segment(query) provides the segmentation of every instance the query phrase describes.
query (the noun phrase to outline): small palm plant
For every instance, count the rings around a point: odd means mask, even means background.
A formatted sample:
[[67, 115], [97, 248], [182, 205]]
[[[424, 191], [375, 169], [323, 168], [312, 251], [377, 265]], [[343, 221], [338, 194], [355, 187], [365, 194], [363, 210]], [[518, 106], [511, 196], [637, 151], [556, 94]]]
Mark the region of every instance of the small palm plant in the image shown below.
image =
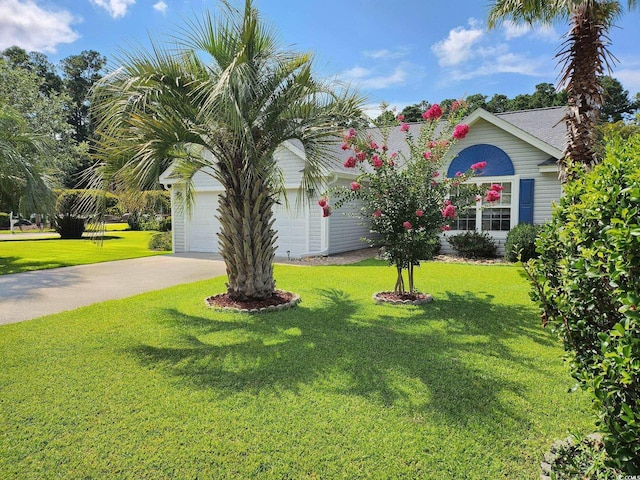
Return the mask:
[[170, 49], [154, 45], [151, 52], [137, 51], [126, 55], [120, 68], [104, 78], [94, 90], [95, 115], [100, 119], [97, 130], [102, 142], [94, 181], [121, 189], [145, 189], [157, 182], [158, 174], [173, 164], [173, 174], [188, 183], [187, 199], [192, 197], [190, 181], [196, 172], [204, 168], [222, 185], [217, 214], [220, 223], [219, 250], [227, 266], [229, 296], [237, 302], [269, 298], [276, 291], [273, 270], [276, 236], [274, 229], [273, 206], [284, 192], [283, 176], [274, 158], [274, 151], [287, 140], [297, 140], [303, 145], [306, 155], [301, 191], [307, 191], [317, 184], [330, 160], [336, 137], [349, 122], [361, 114], [362, 99], [351, 91], [314, 79], [311, 54], [281, 50], [272, 30], [262, 21], [251, 0], [246, 0], [244, 12], [230, 10], [217, 21], [207, 14], [201, 19], [192, 21], [176, 36]]

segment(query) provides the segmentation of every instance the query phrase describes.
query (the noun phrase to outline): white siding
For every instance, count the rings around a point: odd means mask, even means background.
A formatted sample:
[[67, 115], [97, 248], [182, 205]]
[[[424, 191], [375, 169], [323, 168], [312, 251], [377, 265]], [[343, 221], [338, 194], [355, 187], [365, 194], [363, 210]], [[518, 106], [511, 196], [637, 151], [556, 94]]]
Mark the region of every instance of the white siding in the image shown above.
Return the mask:
[[218, 201], [218, 193], [214, 192], [197, 192], [195, 195], [195, 202], [191, 217], [187, 216], [188, 251], [195, 252], [218, 252], [218, 234], [220, 230], [220, 226], [219, 221], [215, 218]]
[[[329, 237], [329, 254], [333, 254], [361, 249], [368, 246], [367, 242], [361, 240], [367, 238], [371, 235], [367, 223], [358, 215], [362, 204], [359, 202], [352, 202], [338, 209], [334, 209], [332, 215], [323, 221], [328, 221]], [[347, 180], [342, 180], [337, 185], [342, 186], [346, 186], [351, 182]]]

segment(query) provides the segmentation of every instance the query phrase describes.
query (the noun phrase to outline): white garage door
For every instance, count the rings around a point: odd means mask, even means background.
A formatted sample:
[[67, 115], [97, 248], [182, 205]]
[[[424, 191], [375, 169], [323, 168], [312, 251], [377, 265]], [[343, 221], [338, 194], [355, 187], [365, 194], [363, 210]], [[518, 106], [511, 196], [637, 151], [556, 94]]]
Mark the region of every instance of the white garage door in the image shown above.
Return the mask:
[[[220, 224], [215, 217], [218, 201], [218, 194], [213, 192], [197, 192], [195, 199], [195, 204], [191, 218], [187, 220], [188, 225], [189, 251], [198, 252], [218, 252], [218, 234], [220, 230]], [[278, 235], [276, 255], [280, 257], [287, 257], [287, 251], [293, 259], [308, 252], [307, 239], [307, 213], [302, 210], [298, 211], [294, 208], [297, 192], [291, 190], [288, 194], [291, 205], [289, 210], [279, 205], [274, 208], [274, 214], [276, 221], [274, 227]]]

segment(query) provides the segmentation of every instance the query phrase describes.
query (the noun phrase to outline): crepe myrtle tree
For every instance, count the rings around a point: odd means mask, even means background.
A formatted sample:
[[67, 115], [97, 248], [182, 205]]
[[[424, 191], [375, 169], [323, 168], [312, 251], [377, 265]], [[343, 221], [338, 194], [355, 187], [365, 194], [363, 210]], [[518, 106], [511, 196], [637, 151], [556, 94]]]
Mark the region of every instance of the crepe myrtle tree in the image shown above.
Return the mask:
[[[460, 122], [466, 111], [466, 102], [454, 101], [446, 112], [436, 103], [421, 115], [425, 121], [418, 126], [416, 136], [401, 114], [396, 117], [394, 122], [381, 128], [381, 137], [378, 141], [370, 135], [358, 135], [353, 128], [345, 134], [342, 149], [353, 153], [343, 165], [347, 168], [359, 169], [360, 174], [350, 186], [331, 190], [336, 206], [359, 200], [363, 204], [360, 215], [370, 221], [371, 231], [379, 237], [389, 263], [398, 269], [394, 293], [415, 293], [414, 268], [423, 260], [433, 258], [438, 248], [440, 234], [450, 228], [458, 213], [481, 199], [479, 187], [463, 183], [475, 175], [481, 174], [487, 163], [483, 161], [473, 164], [468, 171], [458, 172], [450, 179], [442, 172], [450, 147], [467, 135], [470, 126]], [[391, 152], [387, 146], [393, 128], [403, 133], [408, 147], [406, 152]], [[501, 187], [494, 184], [484, 195], [487, 202], [499, 200]], [[328, 195], [318, 201], [325, 217], [332, 213]], [[406, 269], [408, 273], [408, 287], [403, 274]]]
[[222, 185], [217, 212], [220, 223], [219, 250], [228, 271], [227, 293], [233, 300], [247, 301], [271, 298], [275, 291], [273, 268], [276, 244], [273, 209], [285, 191], [284, 176], [274, 158], [275, 150], [288, 140], [298, 140], [306, 153], [301, 191], [309, 191], [320, 178], [337, 136], [361, 114], [362, 99], [350, 90], [313, 77], [311, 55], [282, 49], [273, 30], [260, 17], [251, 0], [246, 0], [243, 13], [229, 7], [228, 14], [214, 20], [208, 13], [201, 20], [193, 20], [164, 47], [155, 43], [151, 51], [133, 51], [125, 57], [120, 68], [99, 81], [93, 91], [92, 102], [95, 117], [99, 119], [96, 132], [101, 140], [98, 158], [102, 161], [95, 173], [95, 181], [105, 187], [144, 190], [157, 185], [159, 174], [171, 165], [173, 176], [185, 181], [187, 200], [192, 197], [192, 178], [197, 171], [208, 173]]

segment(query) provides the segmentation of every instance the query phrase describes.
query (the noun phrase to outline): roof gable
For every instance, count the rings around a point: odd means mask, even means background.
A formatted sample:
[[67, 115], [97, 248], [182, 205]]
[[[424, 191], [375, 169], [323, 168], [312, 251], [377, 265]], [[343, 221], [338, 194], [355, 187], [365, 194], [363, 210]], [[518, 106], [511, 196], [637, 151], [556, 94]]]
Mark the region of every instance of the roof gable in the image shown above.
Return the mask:
[[[559, 130], [555, 130], [553, 135], [545, 133], [554, 128], [562, 130], [562, 125], [558, 125], [557, 117], [560, 116], [560, 122], [564, 115], [562, 107], [552, 109], [537, 109], [540, 110], [554, 110], [552, 115], [536, 115], [539, 111], [533, 110], [517, 112], [510, 112], [503, 114], [495, 115], [483, 109], [479, 108], [466, 118], [467, 123], [471, 125], [481, 119], [509, 133], [555, 158], [562, 158], [564, 143], [561, 146], [557, 140]], [[547, 143], [552, 140], [555, 144]], [[544, 123], [545, 118], [549, 123]], [[562, 115], [558, 115], [558, 109]]]

